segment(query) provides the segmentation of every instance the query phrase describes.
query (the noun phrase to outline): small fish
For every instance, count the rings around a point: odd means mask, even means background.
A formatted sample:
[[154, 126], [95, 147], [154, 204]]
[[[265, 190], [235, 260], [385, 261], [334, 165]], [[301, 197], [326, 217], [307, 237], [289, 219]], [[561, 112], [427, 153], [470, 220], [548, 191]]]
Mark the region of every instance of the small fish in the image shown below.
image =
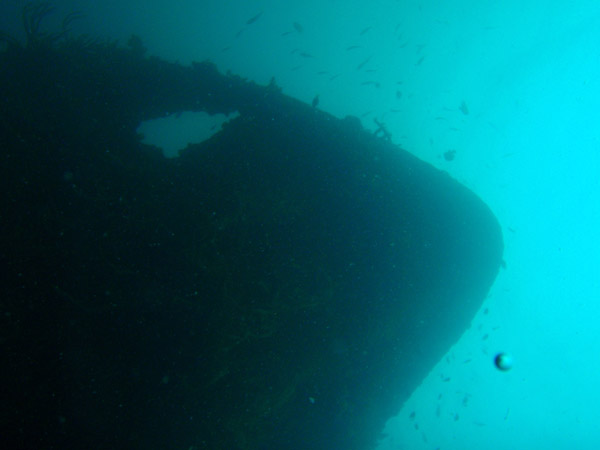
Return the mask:
[[348, 47], [347, 46], [346, 51], [349, 51], [357, 49], [361, 47], [358, 45], [352, 45]]
[[469, 110], [465, 101], [462, 101], [460, 106], [459, 109], [464, 115], [468, 115], [469, 114]]
[[360, 36], [363, 36], [364, 35], [372, 29], [372, 27], [370, 26], [365, 28], [360, 32]]
[[442, 379], [442, 382], [447, 382], [451, 381], [451, 378], [450, 377], [446, 377]]
[[462, 403], [463, 407], [467, 407], [468, 406], [469, 398], [470, 397], [469, 394], [465, 394], [465, 396], [462, 401]]
[[361, 83], [361, 85], [365, 86], [372, 85], [378, 88], [380, 87], [380, 83], [376, 81], [366, 81]]
[[473, 360], [469, 359], [467, 359], [463, 361], [463, 364], [466, 364], [471, 362]]
[[303, 26], [297, 22], [293, 22], [293, 26], [295, 30], [299, 33], [302, 33], [304, 30]]
[[402, 97], [402, 92], [399, 90], [397, 90], [396, 93], [396, 97], [397, 99], [401, 99]]
[[359, 64], [358, 65], [356, 68], [356, 70], [360, 70], [372, 59], [372, 55], [368, 57]]
[[311, 103], [312, 107], [315, 108], [318, 106], [319, 102], [319, 95], [317, 94], [313, 99]]
[[446, 161], [451, 161], [455, 159], [456, 154], [456, 150], [449, 150], [445, 152], [444, 152], [443, 156]]
[[329, 79], [329, 81], [331, 81], [335, 79], [341, 75], [342, 74], [336, 74], [332, 75]]
[[482, 340], [484, 341], [488, 339], [489, 335], [486, 333], [487, 334], [483, 335]]
[[251, 18], [246, 21], [246, 24], [249, 25], [253, 24], [254, 23], [262, 16], [263, 12], [262, 10], [261, 12], [260, 12]]
[[415, 423], [414, 426], [415, 430], [419, 430], [419, 426], [418, 423]]
[[415, 64], [415, 66], [420, 66], [424, 60], [425, 58], [425, 56], [422, 56]]
[[454, 416], [454, 421], [458, 421], [459, 419], [459, 415], [457, 412]]
[[436, 417], [438, 417], [439, 418], [441, 414], [441, 410], [440, 405], [437, 405], [436, 412]]
[[416, 412], [414, 411], [412, 411], [409, 416], [410, 421], [411, 420], [415, 420], [414, 419], [416, 415]]
[[300, 56], [304, 58], [314, 58], [314, 56], [306, 52], [303, 52], [299, 53], [299, 57]]

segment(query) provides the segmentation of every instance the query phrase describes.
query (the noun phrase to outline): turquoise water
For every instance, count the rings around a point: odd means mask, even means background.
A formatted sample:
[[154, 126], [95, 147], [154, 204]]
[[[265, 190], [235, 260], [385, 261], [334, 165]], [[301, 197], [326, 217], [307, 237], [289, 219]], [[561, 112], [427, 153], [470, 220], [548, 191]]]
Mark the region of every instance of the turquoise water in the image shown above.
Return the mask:
[[[451, 175], [477, 193], [492, 208], [503, 226], [506, 264], [471, 327], [426, 378], [389, 423], [380, 449], [595, 448], [600, 444], [596, 407], [600, 400], [596, 351], [600, 340], [595, 320], [599, 315], [599, 202], [600, 136], [598, 132], [600, 89], [600, 4], [593, 1], [452, 1], [441, 7], [438, 1], [394, 1], [358, 2], [336, 1], [277, 1], [199, 2], [195, 1], [55, 2], [60, 11], [83, 10], [87, 17], [73, 26], [92, 34], [126, 41], [132, 32], [140, 35], [150, 54], [183, 63], [210, 58], [219, 67], [266, 85], [273, 75], [285, 93], [310, 103], [317, 94], [320, 108], [341, 117], [350, 114], [361, 118], [363, 125], [375, 129], [374, 118], [386, 125], [395, 143]], [[512, 370], [500, 373], [492, 364], [497, 351], [507, 351], [515, 358]], [[452, 161], [443, 157], [447, 151], [455, 151]]]

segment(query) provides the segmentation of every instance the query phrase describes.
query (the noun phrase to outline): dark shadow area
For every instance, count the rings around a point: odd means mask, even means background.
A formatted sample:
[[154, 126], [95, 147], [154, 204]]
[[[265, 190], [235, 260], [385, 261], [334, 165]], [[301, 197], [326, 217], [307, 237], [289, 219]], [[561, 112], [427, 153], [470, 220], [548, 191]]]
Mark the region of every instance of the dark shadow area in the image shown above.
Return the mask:
[[[274, 82], [265, 87], [218, 71], [208, 62], [186, 67], [145, 56], [141, 43], [133, 37], [127, 48], [83, 38], [70, 39], [57, 35], [32, 37], [26, 46], [9, 39], [0, 59], [0, 144], [2, 305], [0, 389], [3, 401], [0, 436], [14, 448], [327, 449], [372, 449], [383, 426], [467, 326], [489, 290], [502, 260], [502, 239], [497, 220], [483, 202], [458, 182], [389, 142], [364, 130], [354, 117], [341, 120], [281, 93]], [[164, 159], [157, 149], [144, 145], [135, 131], [141, 121], [180, 111], [228, 112], [241, 113], [204, 144], [189, 146], [178, 159]]]

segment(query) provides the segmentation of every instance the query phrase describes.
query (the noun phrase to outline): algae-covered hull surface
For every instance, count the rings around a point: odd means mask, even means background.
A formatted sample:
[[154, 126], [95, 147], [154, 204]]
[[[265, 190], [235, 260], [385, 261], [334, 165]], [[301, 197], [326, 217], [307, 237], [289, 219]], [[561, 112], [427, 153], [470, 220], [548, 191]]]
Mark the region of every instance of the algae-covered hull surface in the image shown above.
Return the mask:
[[[24, 46], [12, 42], [0, 56], [2, 226], [2, 368], [2, 437], [24, 448], [372, 449], [385, 423], [466, 327], [488, 292], [502, 260], [502, 239], [496, 218], [479, 198], [448, 176], [387, 141], [364, 130], [356, 118], [339, 119], [282, 94], [274, 83], [264, 87], [232, 76], [224, 76], [206, 62], [186, 67], [143, 56], [138, 47], [124, 48], [80, 39]], [[135, 130], [140, 121], [188, 110], [240, 114], [205, 143], [190, 146], [176, 159], [164, 159], [158, 150], [142, 143]]]

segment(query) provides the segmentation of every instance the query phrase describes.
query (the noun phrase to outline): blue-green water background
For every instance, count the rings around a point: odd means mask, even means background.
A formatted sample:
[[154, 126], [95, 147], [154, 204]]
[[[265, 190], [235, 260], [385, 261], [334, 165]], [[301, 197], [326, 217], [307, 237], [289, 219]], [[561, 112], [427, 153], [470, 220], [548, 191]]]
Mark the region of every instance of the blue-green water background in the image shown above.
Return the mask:
[[[74, 32], [126, 41], [132, 33], [140, 35], [150, 54], [181, 63], [210, 59], [220, 68], [266, 85], [273, 76], [284, 93], [309, 102], [318, 94], [320, 108], [340, 117], [350, 114], [360, 117], [364, 125], [374, 129], [374, 117], [386, 124], [397, 144], [459, 180], [489, 204], [503, 225], [506, 265], [469, 330], [431, 372], [390, 423], [380, 449], [459, 449], [596, 448], [600, 443], [597, 406], [600, 402], [598, 347], [599, 292], [600, 166], [600, 2], [590, 0], [558, 1], [511, 0], [501, 1], [365, 1], [315, 0], [293, 1], [90, 0], [54, 2], [58, 13], [48, 19], [48, 28], [73, 9], [86, 13], [74, 26]], [[201, 137], [192, 117], [182, 117], [189, 125], [174, 121], [169, 128], [150, 127], [146, 133], [173, 150]], [[21, 1], [3, 1], [0, 29], [19, 34]], [[515, 358], [514, 368], [505, 374], [495, 370], [491, 361], [497, 351], [509, 351]], [[456, 158], [448, 162], [442, 154], [455, 149]]]

